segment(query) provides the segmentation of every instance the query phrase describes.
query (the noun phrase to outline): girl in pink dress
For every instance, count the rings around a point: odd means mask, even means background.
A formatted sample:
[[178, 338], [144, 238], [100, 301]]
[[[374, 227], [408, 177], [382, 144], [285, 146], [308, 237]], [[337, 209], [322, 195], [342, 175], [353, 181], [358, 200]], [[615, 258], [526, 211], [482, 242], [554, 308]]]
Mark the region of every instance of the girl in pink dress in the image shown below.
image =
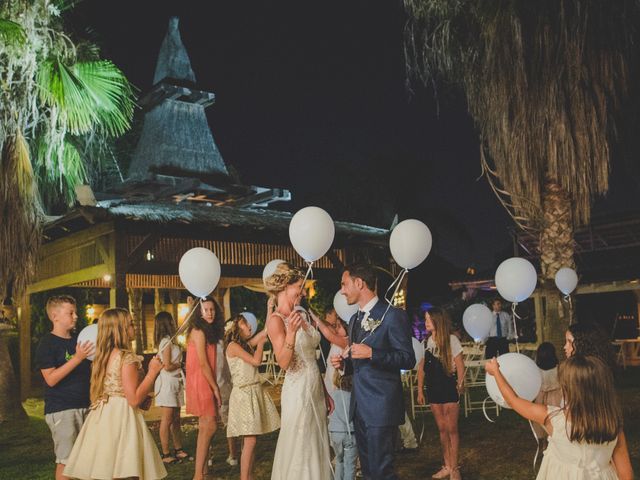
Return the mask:
[[217, 342], [223, 337], [222, 314], [219, 306], [211, 297], [207, 297], [196, 305], [188, 336], [186, 366], [186, 412], [198, 417], [198, 433], [196, 451], [194, 480], [202, 480], [207, 473], [207, 460], [210, 442], [217, 428], [217, 416], [221, 403], [221, 398], [215, 375]]

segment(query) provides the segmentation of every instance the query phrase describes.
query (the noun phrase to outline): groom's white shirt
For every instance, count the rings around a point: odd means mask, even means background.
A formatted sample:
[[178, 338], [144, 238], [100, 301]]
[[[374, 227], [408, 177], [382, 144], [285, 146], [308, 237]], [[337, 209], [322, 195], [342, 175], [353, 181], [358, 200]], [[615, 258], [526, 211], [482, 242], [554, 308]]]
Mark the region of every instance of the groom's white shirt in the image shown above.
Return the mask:
[[363, 317], [362, 322], [364, 322], [369, 317], [371, 309], [377, 304], [379, 300], [377, 296], [375, 296], [361, 309], [358, 310], [360, 311], [364, 311], [365, 313]]

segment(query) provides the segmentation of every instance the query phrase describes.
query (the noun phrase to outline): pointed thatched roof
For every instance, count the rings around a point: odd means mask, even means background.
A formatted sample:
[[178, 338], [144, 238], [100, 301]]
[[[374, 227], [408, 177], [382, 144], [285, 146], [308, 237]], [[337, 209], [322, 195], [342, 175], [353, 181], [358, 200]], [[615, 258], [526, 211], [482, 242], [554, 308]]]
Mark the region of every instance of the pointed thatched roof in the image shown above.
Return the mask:
[[210, 131], [205, 112], [205, 106], [211, 103], [212, 95], [183, 86], [185, 82], [195, 82], [195, 75], [191, 67], [188, 55], [180, 37], [177, 18], [172, 18], [160, 51], [154, 78], [156, 85], [145, 98], [154, 98], [153, 102], [146, 102], [148, 110], [145, 116], [141, 135], [133, 156], [129, 172], [129, 181], [141, 181], [152, 180], [157, 174], [178, 177], [191, 177], [203, 179], [214, 185], [223, 185], [230, 182], [229, 172]]
[[168, 30], [161, 46], [155, 71], [153, 83], [156, 84], [166, 79], [191, 82], [196, 84], [196, 78], [191, 66], [190, 60], [181, 38], [178, 26], [180, 20], [176, 17], [172, 17], [169, 22]]

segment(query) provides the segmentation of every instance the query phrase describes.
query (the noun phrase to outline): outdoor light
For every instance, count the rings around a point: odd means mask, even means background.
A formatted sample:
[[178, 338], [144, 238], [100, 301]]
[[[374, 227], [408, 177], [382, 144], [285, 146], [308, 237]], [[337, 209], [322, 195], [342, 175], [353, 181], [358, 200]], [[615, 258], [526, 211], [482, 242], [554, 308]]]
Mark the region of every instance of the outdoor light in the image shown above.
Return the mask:
[[189, 306], [185, 305], [181, 307], [180, 308], [179, 312], [180, 316], [186, 316], [189, 312]]
[[108, 283], [109, 282], [112, 280], [112, 276], [110, 274], [106, 274], [103, 276], [103, 280]]
[[91, 318], [95, 315], [95, 308], [92, 306], [88, 306], [86, 310], [87, 316]]
[[145, 256], [147, 261], [152, 261], [155, 257], [151, 250], [147, 250], [146, 254]]

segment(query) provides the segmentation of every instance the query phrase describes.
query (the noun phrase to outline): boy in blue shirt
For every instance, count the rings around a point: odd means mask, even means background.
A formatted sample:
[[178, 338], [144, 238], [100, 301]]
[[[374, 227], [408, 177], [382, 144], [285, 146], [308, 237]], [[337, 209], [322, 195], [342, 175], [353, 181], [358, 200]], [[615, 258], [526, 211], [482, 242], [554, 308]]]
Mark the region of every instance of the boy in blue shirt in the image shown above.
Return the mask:
[[41, 372], [45, 382], [45, 419], [52, 433], [56, 463], [55, 479], [59, 480], [68, 479], [63, 474], [65, 464], [84, 421], [84, 418], [90, 403], [89, 397], [90, 379], [90, 363], [86, 358], [95, 350], [92, 342], [77, 343], [77, 337], [72, 333], [77, 321], [76, 302], [72, 296], [61, 295], [49, 298], [46, 305], [47, 315], [53, 325], [52, 331], [43, 337], [36, 352], [36, 363]]

